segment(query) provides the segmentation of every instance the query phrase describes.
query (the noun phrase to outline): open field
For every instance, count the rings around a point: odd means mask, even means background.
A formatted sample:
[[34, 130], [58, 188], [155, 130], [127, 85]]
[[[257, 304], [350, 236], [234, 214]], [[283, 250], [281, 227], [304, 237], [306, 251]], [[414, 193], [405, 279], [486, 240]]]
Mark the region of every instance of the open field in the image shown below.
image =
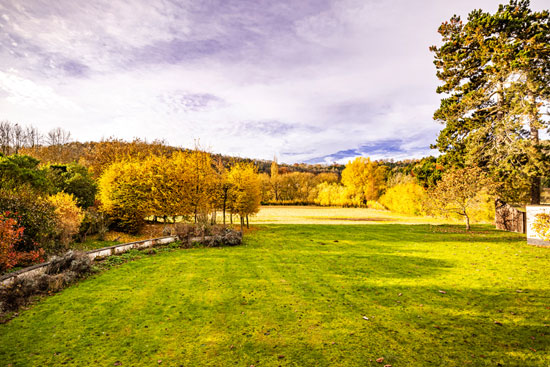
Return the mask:
[[[248, 234], [244, 245], [232, 248], [207, 248], [166, 251], [125, 264], [94, 276], [53, 296], [45, 298], [5, 325], [0, 325], [0, 364], [15, 366], [62, 365], [83, 366], [148, 366], [155, 365], [180, 366], [377, 366], [388, 364], [394, 366], [547, 366], [550, 362], [550, 288], [547, 269], [550, 262], [550, 252], [545, 248], [526, 246], [523, 236], [494, 230], [487, 226], [476, 226], [473, 233], [464, 234], [461, 226], [403, 225], [395, 224], [334, 226], [330, 225], [272, 225], [259, 226]], [[379, 365], [375, 360], [382, 357], [385, 363]]]
[[426, 224], [462, 223], [448, 219], [441, 219], [429, 217], [419, 217], [403, 215], [384, 210], [379, 210], [367, 208], [319, 207], [321, 206], [262, 206], [259, 213], [253, 217], [251, 217], [251, 221], [256, 224], [281, 224], [285, 223], [298, 224], [379, 224], [383, 223], [388, 224], [392, 223], [413, 224]]

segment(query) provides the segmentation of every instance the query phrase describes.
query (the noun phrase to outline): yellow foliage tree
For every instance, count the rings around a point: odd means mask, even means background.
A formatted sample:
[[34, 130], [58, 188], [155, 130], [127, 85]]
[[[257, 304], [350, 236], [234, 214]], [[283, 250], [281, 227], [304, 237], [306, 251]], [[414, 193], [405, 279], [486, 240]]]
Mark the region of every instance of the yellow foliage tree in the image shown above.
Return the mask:
[[241, 224], [241, 232], [243, 228], [245, 217], [248, 222], [248, 216], [256, 213], [260, 210], [261, 194], [261, 178], [257, 173], [255, 168], [252, 164], [240, 163], [236, 163], [231, 169], [228, 174], [228, 181], [231, 186], [230, 192], [231, 200], [231, 206], [230, 208], [232, 212], [239, 215]]
[[397, 184], [387, 190], [380, 198], [380, 203], [393, 212], [411, 215], [425, 215], [425, 210], [424, 206], [427, 199], [427, 194], [424, 188], [414, 182]]
[[362, 157], [358, 157], [354, 160], [348, 163], [342, 173], [342, 184], [346, 187], [349, 197], [348, 203], [354, 206], [367, 206], [368, 200], [377, 200], [385, 185], [385, 166], [379, 166], [376, 162], [372, 162], [369, 158]]
[[48, 201], [55, 207], [54, 213], [55, 211], [57, 225], [61, 242], [63, 246], [67, 246], [71, 241], [74, 235], [78, 233], [80, 225], [84, 219], [84, 215], [81, 208], [78, 207], [76, 200], [73, 195], [62, 192], [48, 197]]
[[143, 223], [145, 217], [152, 209], [148, 200], [151, 196], [150, 184], [143, 179], [145, 166], [140, 162], [123, 161], [114, 163], [105, 170], [100, 178], [98, 183], [99, 191], [98, 197], [101, 203], [101, 209], [110, 216], [120, 228], [132, 232], [137, 232]]
[[315, 203], [322, 206], [342, 206], [346, 204], [346, 188], [341, 185], [335, 183], [323, 182], [316, 187], [317, 195]]

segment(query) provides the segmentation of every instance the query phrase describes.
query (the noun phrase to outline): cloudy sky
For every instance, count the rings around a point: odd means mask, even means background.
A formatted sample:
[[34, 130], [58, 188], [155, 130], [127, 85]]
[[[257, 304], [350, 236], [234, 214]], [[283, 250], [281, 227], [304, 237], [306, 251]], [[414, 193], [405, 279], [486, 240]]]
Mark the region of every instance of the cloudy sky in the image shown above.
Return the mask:
[[[173, 145], [193, 147], [196, 141], [211, 151], [238, 156], [270, 159], [275, 155], [283, 162], [344, 162], [355, 155], [399, 159], [434, 154], [429, 148], [441, 127], [431, 119], [440, 97], [434, 92], [438, 83], [428, 46], [439, 43], [438, 25], [456, 13], [464, 16], [475, 7], [495, 12], [499, 1], [481, 0], [396, 0], [234, 1], [228, 0], [150, 1], [0, 0], [0, 119], [35, 126], [44, 132], [58, 126], [68, 130], [79, 141], [98, 140], [105, 137], [163, 139]], [[532, 9], [543, 9], [546, 0], [532, 0]]]

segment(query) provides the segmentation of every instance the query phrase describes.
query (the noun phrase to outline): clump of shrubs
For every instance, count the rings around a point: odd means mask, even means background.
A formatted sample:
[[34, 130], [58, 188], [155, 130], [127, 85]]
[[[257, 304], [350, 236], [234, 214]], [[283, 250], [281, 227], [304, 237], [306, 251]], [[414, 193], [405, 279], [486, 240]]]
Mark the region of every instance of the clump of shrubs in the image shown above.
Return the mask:
[[15, 278], [11, 284], [4, 286], [0, 284], [0, 312], [5, 312], [14, 311], [28, 303], [34, 295], [57, 292], [73, 282], [91, 272], [92, 268], [91, 261], [85, 252], [69, 251], [64, 256], [54, 256], [48, 265], [44, 273], [35, 275], [28, 275]]
[[196, 247], [199, 242], [202, 246], [209, 247], [236, 246], [242, 244], [242, 233], [226, 227], [222, 226], [195, 225], [183, 223], [176, 224], [176, 235], [181, 242], [184, 248]]

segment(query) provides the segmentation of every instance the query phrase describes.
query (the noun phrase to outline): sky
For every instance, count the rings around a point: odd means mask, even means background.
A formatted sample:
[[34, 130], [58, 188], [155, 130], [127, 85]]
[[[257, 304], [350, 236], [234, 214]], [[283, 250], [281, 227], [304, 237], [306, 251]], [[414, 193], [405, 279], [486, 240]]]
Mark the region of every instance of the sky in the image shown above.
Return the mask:
[[[483, 0], [376, 0], [293, 0], [194, 1], [104, 0], [91, 1], [59, 0], [0, 0], [0, 119], [36, 127], [44, 133], [58, 126], [69, 131], [75, 140], [86, 141], [112, 137], [127, 139], [162, 139], [172, 145], [193, 148], [196, 144], [214, 153], [262, 159], [276, 158], [282, 163], [344, 163], [357, 156], [395, 160], [438, 154], [430, 148], [442, 126], [431, 118], [442, 97], [434, 92], [438, 84], [429, 46], [441, 42], [436, 28], [455, 13], [464, 17], [477, 7], [494, 13], [501, 1]], [[530, 7], [536, 11], [548, 6], [545, 0], [533, 0]]]

